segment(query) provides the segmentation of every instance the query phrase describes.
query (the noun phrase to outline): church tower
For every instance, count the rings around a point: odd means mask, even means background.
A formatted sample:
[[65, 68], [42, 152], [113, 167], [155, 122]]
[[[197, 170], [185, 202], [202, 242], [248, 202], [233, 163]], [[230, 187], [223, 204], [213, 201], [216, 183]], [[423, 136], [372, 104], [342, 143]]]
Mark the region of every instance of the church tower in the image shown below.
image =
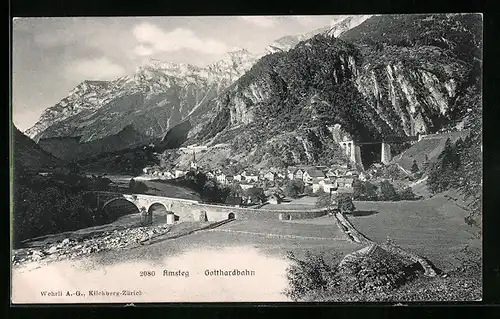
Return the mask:
[[195, 151], [193, 151], [193, 158], [190, 165], [191, 169], [197, 170], [195, 169], [197, 169], [197, 165], [196, 160]]

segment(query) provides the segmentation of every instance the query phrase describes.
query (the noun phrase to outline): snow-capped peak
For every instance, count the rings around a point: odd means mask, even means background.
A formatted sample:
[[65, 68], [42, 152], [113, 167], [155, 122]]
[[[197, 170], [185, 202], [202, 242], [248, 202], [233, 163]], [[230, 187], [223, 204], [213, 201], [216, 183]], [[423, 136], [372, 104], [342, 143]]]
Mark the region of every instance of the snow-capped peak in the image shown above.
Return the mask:
[[321, 28], [299, 35], [290, 35], [277, 39], [266, 48], [266, 53], [271, 54], [277, 52], [285, 52], [295, 47], [300, 42], [308, 39], [318, 34], [324, 34], [324, 35], [336, 37], [345, 32], [357, 26], [372, 16], [370, 15], [339, 15], [334, 18], [329, 26]]
[[351, 15], [349, 16], [342, 16], [342, 18], [334, 20], [330, 26], [330, 28], [325, 34], [330, 36], [337, 37], [341, 34], [359, 25], [371, 17], [373, 15]]

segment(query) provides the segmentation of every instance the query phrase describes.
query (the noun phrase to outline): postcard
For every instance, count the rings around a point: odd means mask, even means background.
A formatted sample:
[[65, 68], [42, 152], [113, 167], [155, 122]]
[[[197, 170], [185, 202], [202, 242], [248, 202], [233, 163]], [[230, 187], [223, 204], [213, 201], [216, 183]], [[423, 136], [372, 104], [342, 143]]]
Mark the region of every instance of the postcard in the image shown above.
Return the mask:
[[478, 301], [482, 299], [482, 14], [398, 14], [286, 16], [69, 17], [14, 18], [12, 31], [11, 220], [11, 304], [165, 303], [216, 302], [365, 302]]

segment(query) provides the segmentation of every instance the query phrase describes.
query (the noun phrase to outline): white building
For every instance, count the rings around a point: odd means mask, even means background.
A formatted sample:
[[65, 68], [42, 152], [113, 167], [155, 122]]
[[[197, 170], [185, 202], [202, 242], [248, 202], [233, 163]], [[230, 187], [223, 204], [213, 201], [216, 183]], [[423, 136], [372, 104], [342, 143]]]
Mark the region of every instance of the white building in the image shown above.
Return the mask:
[[326, 177], [324, 173], [322, 171], [315, 169], [308, 169], [310, 170], [306, 170], [303, 175], [303, 182], [306, 184], [311, 184], [313, 183], [313, 179], [317, 179], [320, 180], [325, 178]]
[[274, 181], [276, 176], [275, 173], [271, 172], [266, 172], [268, 173], [263, 174], [263, 178], [269, 181]]
[[220, 184], [225, 184], [226, 180], [226, 175], [224, 173], [220, 173], [216, 175], [216, 178], [217, 182], [222, 183]]
[[328, 179], [323, 179], [319, 180], [315, 180], [315, 182], [313, 184], [313, 193], [315, 193], [319, 191], [319, 189], [322, 189], [324, 192], [329, 193], [330, 193], [336, 190], [337, 189], [337, 185], [335, 181], [336, 180]]
[[187, 171], [177, 169], [176, 171], [175, 169], [174, 175], [175, 173], [175, 178], [178, 178], [186, 175], [187, 173]]
[[212, 172], [210, 171], [206, 173], [207, 178], [210, 178], [211, 179], [215, 177], [215, 174]]

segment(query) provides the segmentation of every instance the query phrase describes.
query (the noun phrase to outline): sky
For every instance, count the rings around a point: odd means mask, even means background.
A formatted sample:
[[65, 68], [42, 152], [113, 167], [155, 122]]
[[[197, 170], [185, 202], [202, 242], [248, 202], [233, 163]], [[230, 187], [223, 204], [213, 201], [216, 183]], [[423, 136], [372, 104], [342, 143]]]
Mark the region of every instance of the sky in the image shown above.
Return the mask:
[[176, 63], [186, 63], [201, 66], [217, 61], [227, 52], [242, 48], [254, 53], [262, 53], [266, 46], [282, 36], [300, 34], [324, 27], [341, 18], [340, 16], [206, 16], [204, 17], [90, 17], [36, 18], [14, 18], [13, 24], [12, 49], [12, 113], [14, 124], [23, 131], [29, 128], [37, 121], [44, 110], [54, 105], [67, 95], [75, 87], [84, 80], [112, 80], [124, 75], [132, 74], [138, 66], [151, 58]]

